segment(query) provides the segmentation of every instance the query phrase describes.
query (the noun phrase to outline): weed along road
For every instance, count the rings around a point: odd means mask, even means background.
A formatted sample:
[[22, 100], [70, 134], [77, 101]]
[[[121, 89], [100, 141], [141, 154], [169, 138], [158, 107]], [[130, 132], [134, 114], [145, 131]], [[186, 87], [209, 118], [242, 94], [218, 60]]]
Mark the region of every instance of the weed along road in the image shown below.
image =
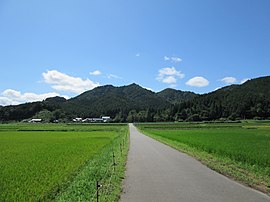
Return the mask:
[[248, 188], [221, 175], [203, 165], [196, 160], [188, 156], [142, 134], [130, 123], [130, 148], [127, 165], [126, 178], [123, 185], [123, 192], [120, 201], [125, 202], [197, 202], [270, 202], [270, 197], [252, 189]]

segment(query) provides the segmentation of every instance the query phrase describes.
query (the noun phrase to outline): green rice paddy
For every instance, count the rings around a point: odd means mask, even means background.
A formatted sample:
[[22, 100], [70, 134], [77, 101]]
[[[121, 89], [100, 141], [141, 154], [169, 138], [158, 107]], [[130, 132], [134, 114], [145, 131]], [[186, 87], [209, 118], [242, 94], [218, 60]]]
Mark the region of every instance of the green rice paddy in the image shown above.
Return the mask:
[[[56, 200], [63, 198], [72, 201], [72, 199], [84, 201], [89, 201], [93, 194], [95, 194], [95, 186], [96, 180], [111, 177], [111, 175], [105, 176], [101, 172], [106, 168], [113, 170], [109, 167], [112, 165], [111, 152], [115, 147], [119, 148], [119, 141], [123, 145], [128, 143], [121, 140], [126, 139], [128, 130], [126, 125], [102, 124], [69, 125], [59, 124], [2, 124], [0, 128], [0, 201], [33, 201]], [[78, 177], [82, 172], [87, 173], [87, 183], [76, 190], [73, 186], [72, 192], [67, 194], [70, 186], [80, 180]], [[120, 156], [119, 149], [115, 149], [115, 153]], [[73, 192], [77, 192], [74, 197]], [[65, 197], [62, 197], [63, 193], [65, 193]]]

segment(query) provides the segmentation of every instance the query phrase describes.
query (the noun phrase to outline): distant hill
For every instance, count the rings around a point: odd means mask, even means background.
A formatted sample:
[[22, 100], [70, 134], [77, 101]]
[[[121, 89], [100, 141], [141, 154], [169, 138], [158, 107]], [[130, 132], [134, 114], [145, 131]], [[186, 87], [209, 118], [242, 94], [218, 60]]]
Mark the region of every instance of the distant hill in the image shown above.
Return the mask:
[[192, 92], [183, 91], [179, 90], [171, 89], [172, 88], [168, 88], [162, 91], [157, 93], [160, 96], [164, 98], [169, 102], [173, 104], [181, 103], [185, 101], [191, 100], [196, 97], [198, 96], [198, 95]]
[[34, 102], [32, 103], [28, 103], [17, 105], [11, 106], [7, 106], [0, 108], [0, 121], [4, 122], [7, 121], [15, 120], [16, 121], [21, 121], [21, 120], [33, 117], [36, 113], [47, 108], [42, 102]]
[[110, 85], [101, 86], [85, 92], [78, 96], [67, 100], [61, 97], [57, 97], [49, 98], [41, 102], [28, 103], [12, 106], [0, 107], [0, 122], [12, 121], [19, 121], [33, 117], [51, 121], [58, 119], [65, 121], [69, 121], [76, 117], [99, 117], [103, 115], [111, 116], [116, 122], [137, 121], [195, 121], [224, 119], [228, 120], [243, 119], [265, 119], [270, 118], [270, 76], [250, 80], [241, 85], [233, 85], [224, 87], [208, 94], [198, 95], [194, 93], [171, 89], [166, 89], [160, 92], [156, 93], [146, 89], [136, 84], [118, 87]]

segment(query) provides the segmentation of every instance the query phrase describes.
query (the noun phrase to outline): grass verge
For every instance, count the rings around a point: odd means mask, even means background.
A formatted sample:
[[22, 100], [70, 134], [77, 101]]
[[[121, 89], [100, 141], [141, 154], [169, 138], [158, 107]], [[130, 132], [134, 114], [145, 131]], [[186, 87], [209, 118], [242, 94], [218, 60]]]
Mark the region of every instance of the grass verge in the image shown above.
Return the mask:
[[[129, 146], [129, 132], [125, 130], [124, 134], [113, 140], [112, 144], [105, 146], [99, 154], [95, 156], [92, 160], [87, 163], [84, 168], [80, 170], [75, 178], [70, 182], [63, 186], [54, 200], [57, 201], [97, 201], [97, 196], [100, 202], [105, 201], [118, 201], [120, 197], [122, 181], [124, 178], [125, 168]], [[97, 190], [97, 183], [102, 186]]]

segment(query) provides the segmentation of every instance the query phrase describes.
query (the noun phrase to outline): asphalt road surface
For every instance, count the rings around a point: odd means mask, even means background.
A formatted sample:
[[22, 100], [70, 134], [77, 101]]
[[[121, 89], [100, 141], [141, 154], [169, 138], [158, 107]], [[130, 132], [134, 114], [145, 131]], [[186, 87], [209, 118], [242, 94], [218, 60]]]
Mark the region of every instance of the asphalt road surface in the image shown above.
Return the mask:
[[203, 165], [198, 161], [184, 154], [138, 132], [136, 128], [130, 123], [130, 134], [131, 138], [129, 155], [128, 158], [126, 176], [123, 186], [123, 192], [120, 201], [125, 202], [269, 202], [270, 198], [266, 195], [231, 180], [226, 177], [215, 172]]

